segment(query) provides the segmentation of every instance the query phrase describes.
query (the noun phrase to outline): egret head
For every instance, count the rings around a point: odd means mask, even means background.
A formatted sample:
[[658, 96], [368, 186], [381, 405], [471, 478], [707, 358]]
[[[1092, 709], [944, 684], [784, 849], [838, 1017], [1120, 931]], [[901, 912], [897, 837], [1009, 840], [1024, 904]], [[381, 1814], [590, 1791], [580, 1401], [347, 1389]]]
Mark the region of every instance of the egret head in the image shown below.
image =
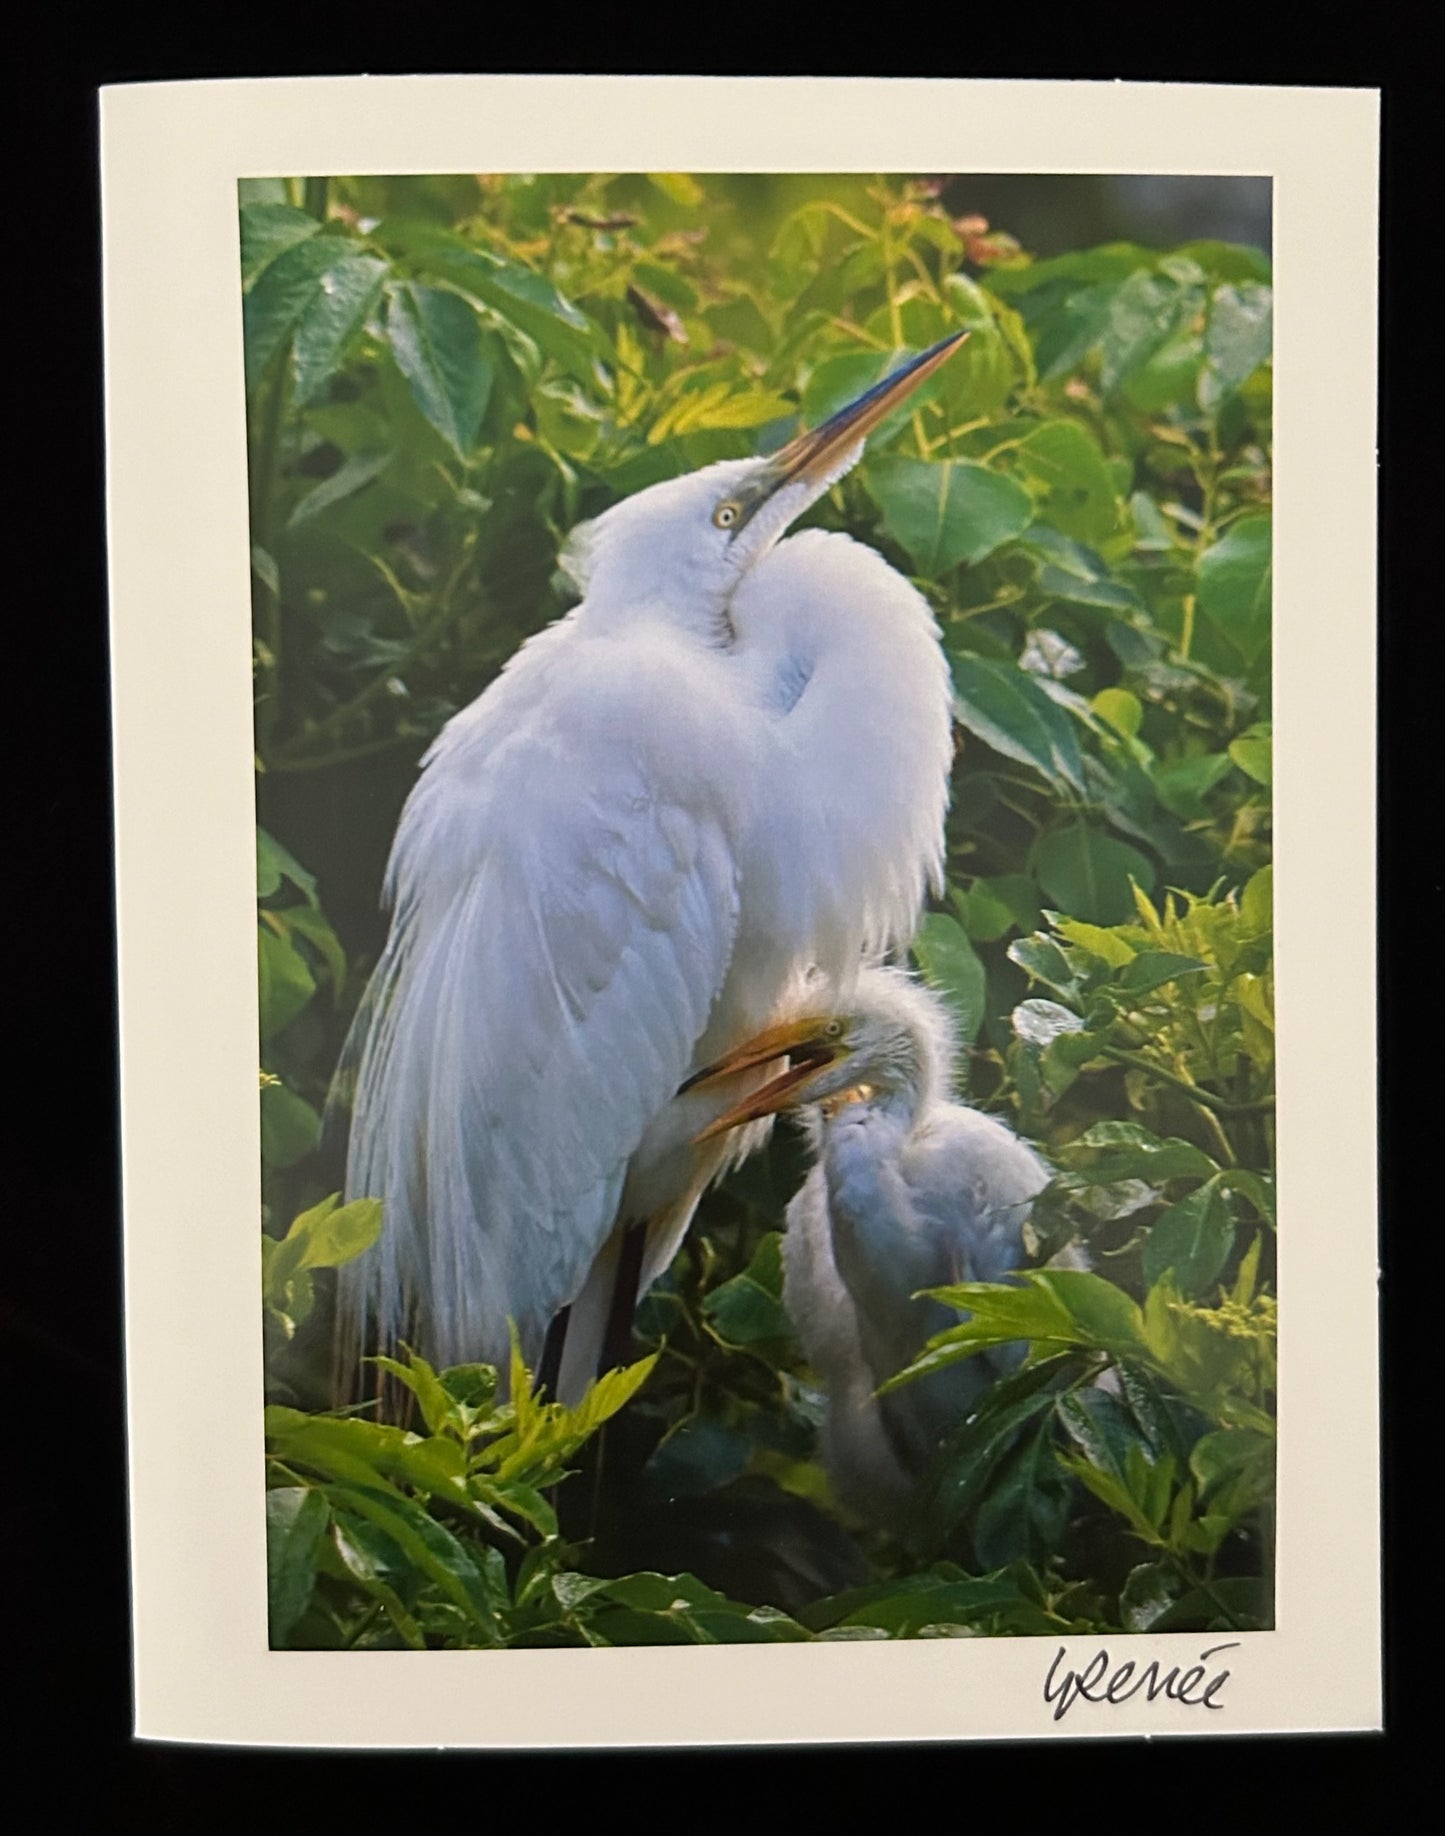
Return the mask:
[[723, 461], [639, 491], [573, 532], [561, 556], [561, 566], [592, 603], [635, 607], [653, 599], [684, 606], [712, 602], [723, 607], [741, 577], [826, 490], [859, 460], [868, 433], [938, 369], [969, 334], [958, 331], [904, 365], [813, 430], [804, 432], [767, 457]]
[[698, 1136], [699, 1141], [716, 1137], [758, 1117], [806, 1107], [862, 1091], [880, 1097], [901, 1096], [913, 1103], [944, 1094], [952, 1080], [956, 1048], [951, 1018], [939, 999], [899, 969], [878, 968], [860, 970], [853, 1000], [846, 1011], [808, 1014], [770, 1027], [690, 1078], [682, 1090], [708, 1087], [742, 1071], [787, 1060], [787, 1069], [723, 1114]]

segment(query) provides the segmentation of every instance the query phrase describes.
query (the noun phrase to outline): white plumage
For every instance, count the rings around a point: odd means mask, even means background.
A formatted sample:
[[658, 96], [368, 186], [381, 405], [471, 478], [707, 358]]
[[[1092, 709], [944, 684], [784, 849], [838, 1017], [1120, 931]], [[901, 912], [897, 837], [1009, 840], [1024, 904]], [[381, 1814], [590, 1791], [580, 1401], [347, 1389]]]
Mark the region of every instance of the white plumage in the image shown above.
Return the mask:
[[980, 1394], [1018, 1355], [983, 1353], [878, 1398], [875, 1390], [914, 1358], [929, 1337], [955, 1323], [957, 1315], [938, 1301], [913, 1298], [921, 1290], [964, 1281], [1001, 1281], [1027, 1259], [1022, 1233], [1034, 1198], [1050, 1178], [1048, 1167], [1003, 1122], [951, 1100], [956, 1054], [950, 1018], [938, 998], [897, 969], [871, 968], [859, 974], [850, 1006], [827, 1013], [809, 1001], [809, 1016], [775, 1025], [712, 1067], [701, 1088], [715, 1088], [739, 1071], [790, 1053], [794, 1067], [718, 1119], [713, 1136], [782, 1107], [801, 1108], [815, 1163], [789, 1207], [783, 1244], [784, 1303], [828, 1399], [820, 1452], [838, 1497], [861, 1515], [883, 1522], [902, 1520], [944, 1438], [959, 1426]]
[[638, 493], [580, 532], [565, 557], [585, 591], [574, 610], [523, 646], [498, 679], [438, 736], [401, 818], [386, 879], [392, 930], [347, 1050], [356, 1075], [347, 1192], [385, 1200], [381, 1242], [341, 1274], [338, 1328], [345, 1361], [369, 1338], [409, 1341], [435, 1362], [506, 1361], [509, 1316], [534, 1367], [551, 1318], [571, 1305], [560, 1390], [574, 1397], [596, 1371], [623, 1225], [646, 1223], [642, 1289], [668, 1264], [729, 1143], [693, 1141], [722, 1106], [714, 1092], [675, 1093], [691, 1071], [760, 1028], [799, 976], [814, 971], [844, 998], [860, 961], [908, 939], [928, 883], [939, 876], [951, 749], [948, 674], [927, 602], [875, 553], [836, 533], [783, 531], [861, 452], [862, 432], [948, 352], [942, 347], [771, 460], [726, 462]]

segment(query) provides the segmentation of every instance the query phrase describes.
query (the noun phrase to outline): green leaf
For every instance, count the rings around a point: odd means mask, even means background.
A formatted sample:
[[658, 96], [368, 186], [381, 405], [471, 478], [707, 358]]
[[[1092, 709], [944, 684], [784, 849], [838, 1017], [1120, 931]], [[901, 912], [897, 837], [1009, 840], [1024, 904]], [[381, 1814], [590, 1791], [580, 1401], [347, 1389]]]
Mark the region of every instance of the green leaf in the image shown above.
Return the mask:
[[1153, 772], [1153, 783], [1160, 800], [1172, 813], [1185, 821], [1205, 820], [1210, 813], [1203, 799], [1227, 773], [1231, 762], [1228, 752], [1198, 754], [1156, 765]]
[[465, 459], [475, 444], [491, 389], [493, 369], [476, 315], [470, 304], [453, 293], [409, 282], [396, 284], [388, 290], [387, 335], [392, 353], [421, 411], [459, 457]]
[[938, 1465], [928, 1504], [931, 1525], [940, 1538], [948, 1536], [989, 1488], [990, 1477], [1021, 1431], [1053, 1411], [1057, 1398], [1052, 1381], [1065, 1373], [1079, 1375], [1079, 1354], [1068, 1350], [1024, 1368], [1011, 1377], [991, 1386], [978, 1408], [954, 1436], [946, 1454]]
[[468, 243], [451, 234], [432, 231], [420, 239], [412, 228], [408, 237], [432, 274], [453, 281], [534, 340], [538, 347], [583, 382], [595, 384], [595, 364], [603, 345], [598, 327], [542, 275], [524, 265]]
[[1072, 421], [1056, 420], [1043, 423], [1017, 447], [1014, 457], [1039, 504], [1039, 511], [1047, 524], [1083, 542], [1106, 540], [1119, 527], [1120, 509], [1106, 461], [1098, 445], [1081, 425]]
[[644, 1384], [657, 1363], [658, 1354], [653, 1354], [628, 1366], [612, 1369], [593, 1383], [576, 1409], [562, 1412], [567, 1451], [572, 1449], [625, 1406]]
[[648, 177], [651, 183], [671, 201], [688, 209], [695, 209], [704, 202], [705, 194], [698, 180], [689, 173], [650, 173]]
[[341, 235], [316, 234], [287, 248], [264, 268], [242, 304], [246, 383], [248, 394], [256, 389], [272, 358], [306, 313], [322, 298], [322, 278], [356, 260], [354, 244]]
[[281, 203], [259, 203], [243, 207], [240, 213], [240, 241], [243, 288], [248, 291], [266, 267], [289, 248], [315, 235], [321, 228], [320, 221], [309, 213]]
[[1140, 270], [1130, 275], [1114, 293], [1109, 305], [1101, 355], [1101, 381], [1105, 394], [1111, 394], [1147, 361], [1174, 332], [1191, 302], [1194, 293], [1163, 273]]
[[746, 1271], [709, 1292], [703, 1303], [703, 1313], [720, 1339], [732, 1345], [749, 1346], [792, 1338], [792, 1326], [781, 1300], [782, 1287], [781, 1234], [771, 1231], [763, 1236]]
[[283, 1647], [290, 1631], [307, 1607], [315, 1584], [319, 1546], [330, 1517], [325, 1499], [309, 1487], [287, 1486], [266, 1491], [267, 1570], [269, 1633], [272, 1649]]
[[1026, 673], [1013, 666], [956, 651], [949, 658], [955, 692], [957, 718], [996, 751], [1036, 770], [1050, 783], [1082, 793], [1084, 781], [1083, 764], [1074, 725], [1061, 707]]
[[1018, 547], [1039, 563], [1037, 583], [1039, 592], [1051, 598], [1121, 616], [1141, 613], [1145, 607], [1136, 590], [1114, 578], [1104, 560], [1090, 548], [1043, 522], [1034, 522], [1019, 540]]
[[970, 1532], [976, 1558], [986, 1567], [998, 1567], [1020, 1559], [1047, 1562], [1063, 1538], [1069, 1514], [1069, 1485], [1057, 1455], [1052, 1424], [1048, 1420], [1024, 1435], [1002, 1464], [976, 1514]]
[[[1186, 1593], [1151, 1625], [1151, 1631], [1156, 1634], [1171, 1631], [1223, 1631], [1232, 1634], [1240, 1629], [1266, 1629], [1271, 1625], [1269, 1587], [1267, 1581], [1258, 1576], [1224, 1576], [1215, 1578], [1208, 1591], [1196, 1590]], [[1228, 1614], [1228, 1619], [1221, 1614], [1221, 1604]]]
[[252, 542], [250, 550], [251, 571], [254, 578], [273, 596], [279, 596], [280, 588], [279, 571], [274, 557], [261, 545]]
[[1195, 401], [1203, 359], [1203, 341], [1196, 332], [1186, 327], [1174, 332], [1129, 379], [1124, 387], [1124, 395], [1129, 405], [1146, 415], [1159, 415], [1176, 405]]
[[287, 940], [277, 935], [267, 924], [258, 925], [258, 962], [260, 1029], [262, 1040], [268, 1040], [285, 1028], [302, 1010], [315, 992], [315, 980], [306, 962]]
[[408, 1348], [406, 1364], [381, 1354], [371, 1361], [391, 1374], [415, 1395], [424, 1421], [431, 1435], [438, 1435], [448, 1426], [455, 1425], [459, 1419], [452, 1398], [429, 1362]]
[[933, 578], [964, 562], [977, 563], [1026, 528], [1034, 513], [1033, 501], [1023, 487], [1002, 474], [967, 460], [928, 461], [898, 456], [875, 460], [864, 474], [869, 491], [879, 504], [887, 530], [906, 551], [920, 574]]
[[312, 905], [318, 903], [315, 878], [297, 862], [292, 854], [264, 829], [256, 830], [257, 854], [258, 897], [268, 898], [277, 890], [283, 877], [297, 887]]
[[1018, 1003], [1012, 1011], [1011, 1024], [1016, 1036], [1030, 1045], [1043, 1049], [1062, 1034], [1081, 1033], [1085, 1025], [1080, 1017], [1068, 1009], [1048, 1000], [1034, 998]]
[[1202, 610], [1249, 664], [1270, 644], [1272, 519], [1269, 514], [1249, 514], [1233, 524], [1217, 542], [1201, 555], [1197, 564], [1198, 599]]
[[896, 1638], [916, 1636], [923, 1626], [937, 1624], [975, 1626], [990, 1612], [1017, 1603], [1018, 1589], [1009, 1579], [967, 1579], [955, 1581], [926, 1575], [900, 1578], [873, 1592], [874, 1598], [856, 1603], [835, 1625], [880, 1628]]
[[939, 992], [957, 1020], [959, 1039], [965, 1046], [977, 1038], [986, 1010], [986, 971], [961, 924], [945, 914], [933, 912], [924, 915], [910, 949], [926, 980]]
[[299, 406], [313, 399], [338, 368], [380, 294], [381, 285], [389, 269], [386, 262], [365, 254], [354, 254], [330, 267], [320, 278], [317, 293], [299, 320], [295, 334], [295, 399]]
[[1189, 1466], [1202, 1498], [1228, 1480], [1241, 1476], [1253, 1482], [1256, 1497], [1266, 1496], [1272, 1478], [1276, 1444], [1273, 1437], [1248, 1428], [1226, 1428], [1213, 1431], [1201, 1437], [1190, 1452]]
[[1240, 899], [1240, 915], [1250, 934], [1255, 935], [1269, 931], [1272, 925], [1272, 867], [1266, 866], [1257, 871], [1246, 884]]
[[1057, 1269], [1031, 1270], [1026, 1277], [1065, 1308], [1080, 1340], [1113, 1351], [1137, 1350], [1143, 1343], [1143, 1320], [1137, 1304], [1122, 1290], [1101, 1276], [1088, 1271]]
[[1203, 239], [1184, 244], [1176, 253], [1193, 261], [1212, 278], [1232, 282], [1247, 281], [1270, 282], [1272, 270], [1269, 256], [1262, 250], [1246, 245]]
[[1092, 709], [1118, 731], [1131, 739], [1138, 735], [1143, 716], [1143, 707], [1137, 696], [1122, 688], [1110, 687], [1099, 691], [1091, 700]]
[[1254, 726], [1230, 742], [1227, 755], [1246, 775], [1262, 785], [1269, 786], [1272, 781], [1272, 729], [1268, 723]]
[[1209, 1178], [1219, 1171], [1216, 1163], [1193, 1144], [1174, 1137], [1162, 1139], [1140, 1125], [1121, 1121], [1105, 1121], [1096, 1123], [1057, 1152], [1060, 1160], [1069, 1167], [1083, 1170], [1095, 1184], [1109, 1184], [1128, 1178], [1142, 1178], [1157, 1186], [1175, 1178]]
[[369, 1520], [343, 1510], [333, 1511], [333, 1538], [335, 1550], [346, 1570], [364, 1591], [380, 1602], [408, 1648], [419, 1650], [426, 1649], [426, 1639], [414, 1616], [406, 1608], [393, 1583], [413, 1578], [415, 1572], [393, 1539]]
[[265, 1411], [265, 1425], [277, 1454], [289, 1464], [305, 1466], [331, 1480], [380, 1487], [400, 1498], [396, 1486], [407, 1486], [427, 1494], [439, 1494], [458, 1506], [470, 1503], [464, 1482], [466, 1459], [460, 1444], [450, 1437], [423, 1437], [388, 1424], [352, 1417], [307, 1414], [272, 1406]]
[[330, 922], [317, 906], [291, 907], [285, 912], [285, 922], [292, 933], [302, 936], [317, 949], [325, 963], [333, 994], [339, 999], [345, 979], [346, 961], [342, 947]]
[[1150, 862], [1133, 848], [1083, 823], [1074, 823], [1045, 835], [1035, 850], [1034, 865], [1042, 888], [1062, 909], [1089, 922], [1105, 925], [1122, 923], [1133, 912], [1132, 880], [1146, 890], [1152, 889], [1156, 875]]
[[1009, 958], [1025, 970], [1031, 979], [1041, 982], [1069, 1001], [1078, 1002], [1083, 998], [1077, 967], [1053, 939], [1044, 933], [1036, 933], [1009, 945], [1007, 953]]
[[1177, 1600], [1180, 1586], [1178, 1575], [1169, 1563], [1144, 1563], [1131, 1570], [1120, 1593], [1119, 1600], [1122, 1623], [1127, 1631], [1147, 1633]]
[[323, 511], [354, 496], [377, 478], [391, 463], [393, 456], [390, 451], [353, 453], [346, 458], [336, 471], [298, 499], [286, 526], [293, 531]]
[[1054, 930], [1068, 942], [1079, 947], [1073, 954], [1077, 960], [1083, 951], [1112, 967], [1122, 967], [1134, 961], [1136, 949], [1121, 929], [1095, 925], [1057, 913], [1051, 913], [1050, 917]]
[[1143, 1276], [1151, 1286], [1170, 1272], [1182, 1295], [1202, 1296], [1216, 1282], [1233, 1246], [1235, 1231], [1226, 1197], [1217, 1185], [1211, 1180], [1165, 1211], [1151, 1228], [1143, 1248]]
[[455, 1604], [489, 1647], [502, 1644], [497, 1614], [508, 1604], [486, 1562], [479, 1563], [454, 1535], [411, 1500], [367, 1485], [328, 1485], [327, 1496], [337, 1506], [365, 1518], [382, 1530]]
[[1208, 966], [1197, 958], [1164, 951], [1144, 951], [1135, 956], [1123, 969], [1115, 984], [1130, 996], [1138, 996], [1175, 981], [1181, 977], [1205, 971]]
[[951, 895], [969, 937], [980, 942], [995, 941], [1014, 928], [1028, 934], [1039, 925], [1041, 917], [1037, 886], [1028, 876], [1014, 874], [977, 879], [967, 891], [955, 887]]
[[1207, 365], [1199, 380], [1199, 404], [1207, 409], [1217, 406], [1224, 397], [1245, 382], [1272, 353], [1272, 289], [1252, 281], [1219, 287], [1212, 296], [1206, 336]]
[[1069, 1391], [1057, 1399], [1057, 1417], [1071, 1439], [1093, 1466], [1127, 1482], [1130, 1450], [1139, 1448], [1139, 1438], [1132, 1419], [1114, 1396], [1097, 1387]]
[[340, 1206], [338, 1193], [334, 1193], [295, 1218], [284, 1239], [274, 1243], [269, 1278], [278, 1284], [289, 1280], [294, 1273], [314, 1268], [340, 1266], [368, 1249], [380, 1234], [383, 1208], [379, 1199], [362, 1198]]
[[320, 1117], [311, 1106], [282, 1083], [263, 1085], [260, 1094], [262, 1156], [268, 1166], [280, 1169], [289, 1167], [314, 1150], [320, 1137]]

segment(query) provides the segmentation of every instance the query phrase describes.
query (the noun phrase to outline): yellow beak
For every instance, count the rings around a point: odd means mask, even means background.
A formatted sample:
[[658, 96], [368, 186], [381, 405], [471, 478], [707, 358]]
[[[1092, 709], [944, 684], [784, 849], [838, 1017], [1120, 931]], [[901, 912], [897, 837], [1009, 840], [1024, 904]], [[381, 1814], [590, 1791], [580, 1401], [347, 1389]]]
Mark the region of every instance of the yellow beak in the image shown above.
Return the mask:
[[737, 1074], [786, 1059], [790, 1061], [787, 1069], [718, 1117], [694, 1138], [699, 1145], [757, 1118], [774, 1113], [796, 1102], [799, 1092], [846, 1051], [839, 1035], [828, 1032], [836, 1023], [830, 1015], [791, 1021], [770, 1027], [691, 1076], [680, 1088], [678, 1094], [711, 1086]]
[[813, 479], [824, 473], [841, 454], [864, 437], [941, 367], [970, 334], [964, 329], [944, 339], [891, 374], [811, 431], [801, 433], [772, 457], [772, 464], [778, 469], [777, 486], [803, 479]]

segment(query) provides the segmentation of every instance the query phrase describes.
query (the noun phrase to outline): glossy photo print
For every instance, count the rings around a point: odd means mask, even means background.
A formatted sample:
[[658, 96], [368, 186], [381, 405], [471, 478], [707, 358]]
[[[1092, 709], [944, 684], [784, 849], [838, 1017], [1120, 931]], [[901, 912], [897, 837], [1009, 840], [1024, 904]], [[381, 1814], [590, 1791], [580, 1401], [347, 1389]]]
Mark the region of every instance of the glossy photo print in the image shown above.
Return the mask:
[[1133, 1683], [1214, 1721], [1240, 1641], [1275, 1626], [1276, 1322], [1292, 1303], [1277, 1244], [1272, 840], [1273, 187], [1270, 178], [897, 171], [836, 175], [702, 171], [246, 177], [236, 195], [249, 495], [260, 1034], [261, 1260], [269, 1645], [274, 1652], [475, 1651], [963, 1639], [1034, 1640], [1062, 1717], [1142, 1635], [1189, 1634], [1188, 1650]]

